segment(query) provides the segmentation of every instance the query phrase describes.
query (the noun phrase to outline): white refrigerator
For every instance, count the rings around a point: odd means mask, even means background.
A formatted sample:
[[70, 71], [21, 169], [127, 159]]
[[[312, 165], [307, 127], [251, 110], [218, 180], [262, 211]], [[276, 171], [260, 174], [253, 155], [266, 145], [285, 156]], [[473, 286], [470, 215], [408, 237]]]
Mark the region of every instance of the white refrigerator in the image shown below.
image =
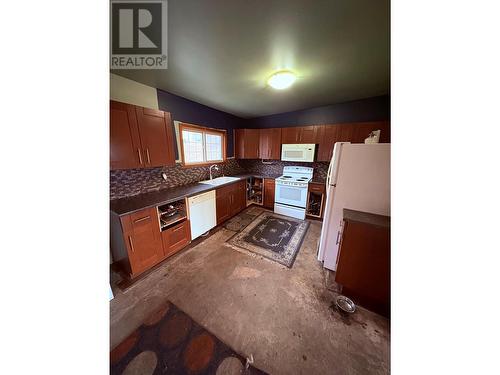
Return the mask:
[[328, 173], [326, 191], [326, 203], [317, 259], [324, 262], [323, 266], [335, 272], [336, 268], [339, 241], [342, 233], [343, 208], [390, 216], [390, 144], [352, 144], [348, 142], [339, 142], [334, 145], [334, 150]]

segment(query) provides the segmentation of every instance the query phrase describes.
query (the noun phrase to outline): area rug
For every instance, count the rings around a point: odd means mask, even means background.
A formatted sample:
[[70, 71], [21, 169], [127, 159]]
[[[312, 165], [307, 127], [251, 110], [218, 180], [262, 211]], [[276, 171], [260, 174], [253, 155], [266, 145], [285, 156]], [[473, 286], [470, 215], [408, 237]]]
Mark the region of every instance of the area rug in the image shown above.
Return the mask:
[[184, 374], [267, 374], [250, 365], [246, 368], [246, 360], [212, 334], [195, 322], [186, 314], [168, 301], [164, 306], [153, 314], [133, 333], [121, 343], [111, 352], [110, 359], [111, 374], [135, 375]]
[[236, 232], [240, 232], [242, 230], [256, 218], [256, 217], [266, 210], [256, 206], [252, 206], [247, 208], [229, 220], [224, 224], [224, 227], [229, 230]]
[[247, 226], [240, 232], [228, 239], [226, 243], [237, 250], [242, 249], [257, 254], [291, 268], [294, 262], [309, 227], [310, 222], [268, 212], [264, 212], [257, 217]]

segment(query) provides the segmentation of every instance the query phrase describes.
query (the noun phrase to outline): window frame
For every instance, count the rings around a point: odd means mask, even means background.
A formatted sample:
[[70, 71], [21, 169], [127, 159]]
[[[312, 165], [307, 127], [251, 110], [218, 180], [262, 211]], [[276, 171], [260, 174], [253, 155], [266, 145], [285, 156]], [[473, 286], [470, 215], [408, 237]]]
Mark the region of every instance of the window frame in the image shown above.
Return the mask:
[[[187, 167], [205, 166], [222, 163], [226, 161], [227, 157], [226, 153], [227, 145], [227, 130], [210, 128], [202, 126], [192, 124], [184, 123], [179, 123], [179, 131], [180, 157], [182, 166]], [[210, 161], [194, 162], [186, 163], [185, 159], [184, 150], [183, 134], [183, 130], [191, 131], [195, 132], [202, 133], [203, 145], [203, 158], [206, 159], [206, 139], [205, 134], [217, 135], [222, 137], [222, 160]]]

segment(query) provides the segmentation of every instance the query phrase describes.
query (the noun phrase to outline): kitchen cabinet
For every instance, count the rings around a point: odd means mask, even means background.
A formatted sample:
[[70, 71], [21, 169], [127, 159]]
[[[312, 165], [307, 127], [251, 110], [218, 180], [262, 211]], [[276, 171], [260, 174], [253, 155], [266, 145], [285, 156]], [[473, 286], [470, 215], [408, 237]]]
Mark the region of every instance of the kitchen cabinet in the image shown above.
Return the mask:
[[238, 181], [238, 182], [228, 185], [220, 187], [216, 190], [216, 207], [217, 225], [218, 225], [240, 212], [246, 207], [246, 185], [245, 181]]
[[342, 286], [342, 293], [361, 305], [385, 316], [389, 316], [390, 298], [390, 217], [352, 210], [343, 209], [343, 223], [335, 277], [335, 281]]
[[294, 144], [299, 143], [300, 131], [301, 130], [297, 127], [290, 127], [286, 128], [282, 128], [282, 144]]
[[272, 128], [270, 129], [260, 129], [259, 156], [262, 159], [268, 159], [279, 160], [281, 157], [281, 128]]
[[175, 164], [174, 147], [174, 141], [171, 118], [169, 113], [157, 110], [111, 101], [110, 106], [110, 169], [148, 168]]
[[233, 216], [240, 212], [244, 209], [246, 208], [246, 181], [243, 180], [238, 182], [234, 184], [235, 187], [233, 191], [233, 202], [232, 207], [233, 205], [232, 216]]
[[235, 129], [235, 154], [236, 158], [243, 159], [256, 159], [260, 158], [259, 148], [260, 144], [260, 129]]
[[314, 125], [315, 126], [292, 127], [286, 128], [282, 128], [282, 144], [314, 144], [318, 143], [319, 139], [319, 134], [320, 126]]
[[119, 169], [140, 168], [143, 164], [142, 153], [135, 109], [135, 106], [123, 103], [111, 101], [110, 104], [110, 169]]
[[150, 268], [161, 260], [164, 254], [156, 208], [148, 208], [122, 217], [121, 221], [129, 263], [131, 276], [135, 276]]
[[264, 179], [264, 202], [263, 206], [270, 209], [274, 209], [275, 193], [275, 179], [266, 179], [268, 178]]
[[174, 143], [171, 118], [170, 113], [136, 106], [136, 112], [144, 158], [144, 163], [146, 167], [155, 167], [173, 165], [175, 164], [174, 148]]
[[381, 130], [379, 142], [382, 143], [389, 143], [390, 139], [390, 133], [389, 135], [388, 125], [387, 121], [381, 121], [379, 122], [370, 122], [358, 123], [352, 124], [353, 130], [351, 141], [353, 143], [364, 143], [364, 141], [369, 135], [372, 131], [377, 130]]
[[330, 161], [333, 155], [333, 151], [335, 142], [364, 143], [365, 137], [366, 139], [373, 130], [381, 130], [380, 143], [390, 143], [389, 123], [386, 121], [378, 121], [376, 122], [350, 123], [345, 124], [323, 125], [320, 126], [318, 132], [319, 143], [317, 155], [317, 161]]
[[163, 249], [163, 255], [166, 257], [170, 256], [174, 254], [189, 244], [191, 240], [189, 220], [183, 220], [183, 221], [168, 228], [161, 232], [162, 237]]
[[319, 131], [319, 139], [320, 137], [318, 148], [317, 157], [317, 161], [330, 161], [333, 155], [333, 150], [335, 142], [337, 142], [337, 134], [339, 128], [335, 125], [321, 125]]
[[306, 215], [311, 217], [322, 218], [324, 209], [325, 195], [326, 187], [325, 183], [310, 182], [308, 186], [308, 195], [307, 202]]

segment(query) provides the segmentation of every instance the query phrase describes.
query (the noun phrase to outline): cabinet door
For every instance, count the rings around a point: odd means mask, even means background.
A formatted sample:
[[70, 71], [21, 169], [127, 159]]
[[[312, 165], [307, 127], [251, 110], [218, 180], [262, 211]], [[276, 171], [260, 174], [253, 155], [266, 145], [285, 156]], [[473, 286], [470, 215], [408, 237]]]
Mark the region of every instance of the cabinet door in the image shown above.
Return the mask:
[[299, 128], [299, 143], [310, 144], [315, 144], [319, 142], [318, 131], [320, 127], [318, 126], [305, 126]]
[[188, 245], [191, 240], [190, 233], [190, 227], [189, 222], [190, 221], [186, 220], [181, 223], [174, 226], [162, 232], [163, 250], [164, 256], [169, 256], [174, 254], [183, 248]]
[[320, 138], [318, 150], [317, 161], [330, 161], [333, 155], [334, 144], [338, 141], [337, 134], [338, 126], [334, 125], [324, 125], [320, 127], [318, 134]]
[[170, 114], [162, 111], [139, 107], [136, 107], [136, 111], [143, 153], [144, 162], [146, 167], [154, 167], [171, 165], [175, 165], [174, 146], [172, 126]]
[[244, 158], [249, 159], [258, 159], [259, 157], [260, 130], [261, 129], [245, 129], [244, 136]]
[[364, 141], [369, 135], [372, 131], [377, 130], [381, 130], [379, 142], [381, 143], [385, 143], [389, 142], [388, 121], [379, 121], [375, 122], [370, 122], [356, 123], [352, 124], [353, 128], [353, 133], [351, 143], [364, 143]]
[[259, 144], [259, 157], [262, 159], [269, 159], [271, 152], [271, 147], [270, 143], [271, 139], [271, 129], [260, 129]]
[[334, 126], [337, 126], [337, 142], [351, 142], [353, 141], [354, 133], [354, 129], [355, 125], [353, 124], [341, 124], [337, 125]]
[[226, 186], [216, 189], [216, 211], [217, 225], [222, 223], [231, 217], [231, 202], [232, 192], [231, 187]]
[[240, 212], [245, 208], [246, 208], [246, 181], [241, 181], [235, 184], [236, 189], [235, 190], [235, 207], [236, 205], [235, 213], [239, 213]]
[[281, 135], [282, 140], [282, 144], [294, 144], [299, 143], [300, 133], [300, 128], [298, 127], [289, 127], [285, 128], [282, 128]]
[[234, 146], [235, 158], [239, 159], [243, 159], [244, 157], [244, 129], [235, 129]]
[[275, 192], [275, 180], [273, 179], [265, 179], [264, 182], [264, 207], [266, 207], [272, 209], [274, 208]]
[[142, 166], [143, 161], [140, 146], [141, 148], [137, 124], [135, 109], [133, 105], [112, 101], [110, 103], [110, 169], [117, 169], [138, 168]]
[[133, 213], [122, 218], [122, 224], [130, 263], [132, 271], [132, 277], [150, 268], [161, 260], [163, 256], [163, 250], [162, 243], [157, 215], [155, 208], [150, 208]]
[[268, 159], [279, 160], [281, 159], [281, 128], [273, 128], [271, 129], [270, 130], [270, 138], [268, 144], [270, 149], [270, 153], [269, 154]]

